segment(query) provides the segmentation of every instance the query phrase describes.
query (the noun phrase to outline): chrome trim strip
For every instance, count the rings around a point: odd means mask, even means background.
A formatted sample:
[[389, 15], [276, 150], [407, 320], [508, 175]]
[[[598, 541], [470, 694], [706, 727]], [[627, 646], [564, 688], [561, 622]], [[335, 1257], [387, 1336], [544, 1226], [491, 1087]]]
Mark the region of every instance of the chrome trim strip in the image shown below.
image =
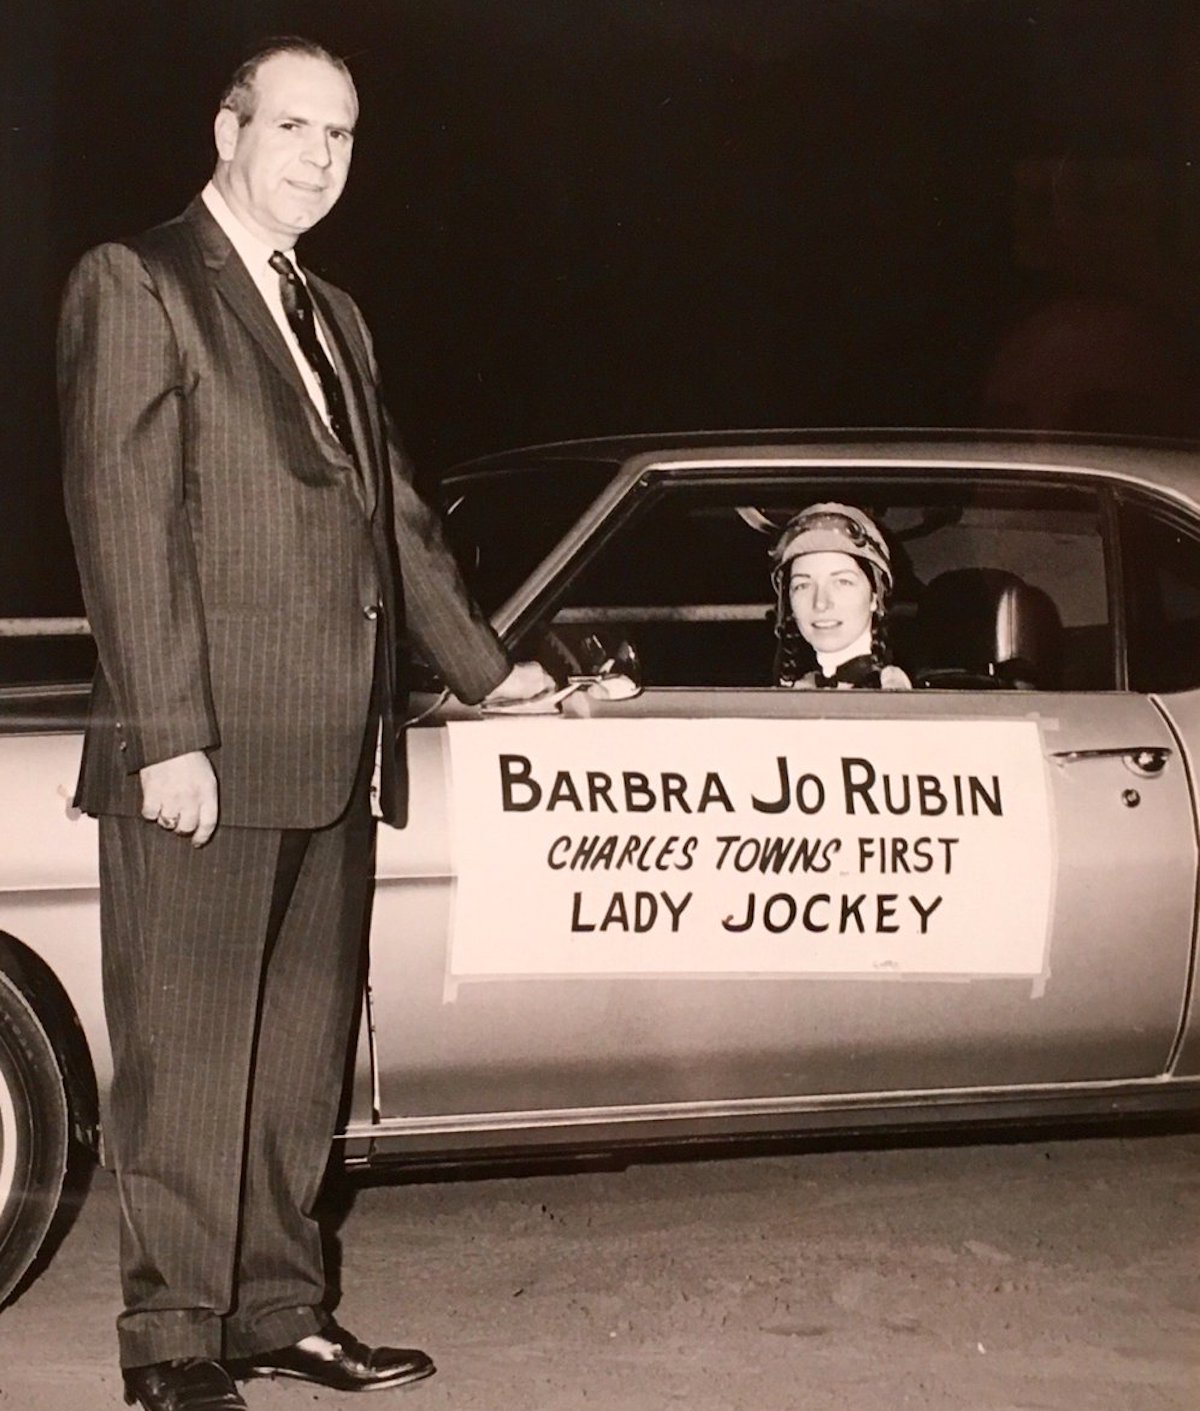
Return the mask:
[[819, 453], [804, 452], [798, 455], [782, 447], [775, 455], [747, 454], [724, 456], [674, 456], [668, 451], [650, 457], [642, 469], [720, 470], [726, 468], [775, 470], [783, 468], [836, 470], [849, 463], [854, 468], [951, 471], [962, 469], [983, 471], [1012, 470], [1106, 476], [1126, 480], [1131, 479], [1127, 474], [1081, 461], [1062, 462], [989, 455], [985, 456], [934, 454], [927, 450], [911, 455], [857, 455], [852, 445], [825, 448]]
[[882, 1110], [917, 1105], [940, 1108], [992, 1101], [1009, 1102], [1041, 1097], [1132, 1095], [1170, 1088], [1200, 1092], [1200, 1078], [1159, 1078], [1035, 1084], [1014, 1088], [1002, 1086], [857, 1094], [826, 1094], [803, 1097], [721, 1100], [487, 1113], [467, 1113], [450, 1116], [384, 1118], [376, 1125], [351, 1124], [344, 1135], [381, 1137], [515, 1131], [531, 1128], [556, 1129], [625, 1124], [645, 1125], [678, 1121], [801, 1115], [807, 1112]]
[[1200, 804], [1191, 756], [1187, 744], [1161, 695], [1154, 693], [1147, 697], [1174, 741], [1184, 772], [1193, 823], [1193, 879], [1192, 942], [1182, 994], [1182, 999], [1177, 1030], [1167, 1058], [1167, 1069], [1173, 1068], [1184, 1052], [1194, 1020], [1193, 1011], [1197, 996], [1197, 968], [1200, 963], [1196, 938], [1200, 935], [1200, 865], [1197, 853], [1200, 843], [1196, 827], [1197, 811]]
[[706, 604], [679, 606], [637, 605], [610, 607], [567, 607], [559, 609], [551, 620], [554, 625], [637, 622], [743, 622], [766, 623], [773, 606], [765, 601], [761, 603], [739, 604]]
[[63, 881], [51, 881], [43, 883], [23, 883], [19, 886], [8, 887], [0, 879], [0, 903], [7, 905], [27, 901], [44, 902], [47, 897], [77, 898], [81, 895], [99, 898], [99, 885], [97, 880], [78, 879]]
[[30, 638], [90, 636], [91, 630], [87, 619], [80, 617], [63, 617], [59, 618], [0, 618], [0, 638]]

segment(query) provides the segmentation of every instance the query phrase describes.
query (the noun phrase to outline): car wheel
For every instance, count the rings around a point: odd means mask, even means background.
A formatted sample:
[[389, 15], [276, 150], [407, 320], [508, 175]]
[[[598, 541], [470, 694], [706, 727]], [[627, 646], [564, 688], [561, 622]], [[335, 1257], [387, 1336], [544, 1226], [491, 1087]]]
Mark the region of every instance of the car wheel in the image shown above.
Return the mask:
[[0, 971], [0, 1301], [6, 1298], [36, 1257], [56, 1213], [67, 1169], [70, 1146], [69, 1100], [66, 1083], [49, 1036], [28, 1000], [4, 973]]

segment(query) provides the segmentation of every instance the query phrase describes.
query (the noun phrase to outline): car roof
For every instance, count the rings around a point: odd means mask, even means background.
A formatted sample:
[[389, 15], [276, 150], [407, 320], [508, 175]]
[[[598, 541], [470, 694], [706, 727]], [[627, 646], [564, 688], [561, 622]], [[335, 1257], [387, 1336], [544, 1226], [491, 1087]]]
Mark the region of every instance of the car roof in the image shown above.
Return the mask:
[[509, 631], [531, 610], [545, 584], [553, 579], [652, 466], [669, 472], [759, 477], [774, 463], [784, 468], [794, 464], [835, 477], [842, 467], [885, 477], [906, 475], [917, 469], [983, 475], [995, 471], [1105, 479], [1148, 486], [1195, 511], [1200, 470], [1200, 443], [1058, 433], [888, 429], [876, 430], [703, 432], [628, 436], [542, 444], [487, 457], [455, 467], [442, 484], [452, 491], [535, 471], [607, 466], [610, 472], [603, 487], [568, 532], [549, 552], [539, 567], [493, 614], [493, 623], [503, 632]]
[[902, 457], [908, 460], [991, 462], [1077, 466], [1082, 458], [1097, 468], [1119, 471], [1152, 460], [1195, 463], [1200, 454], [1200, 442], [1103, 434], [1044, 431], [928, 428], [754, 428], [629, 434], [565, 440], [526, 445], [456, 463], [438, 477], [443, 483], [552, 466], [590, 463], [618, 467], [632, 460], [685, 457], [688, 452], [703, 452], [703, 459], [734, 463], [750, 454], [770, 459], [800, 456], [806, 459], [829, 457], [833, 462], [866, 457]]

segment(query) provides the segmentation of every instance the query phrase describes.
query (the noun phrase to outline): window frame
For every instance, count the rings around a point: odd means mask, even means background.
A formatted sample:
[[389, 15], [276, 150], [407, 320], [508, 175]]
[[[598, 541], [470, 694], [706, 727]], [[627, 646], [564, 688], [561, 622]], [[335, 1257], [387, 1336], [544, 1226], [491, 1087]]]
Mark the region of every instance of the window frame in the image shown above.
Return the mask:
[[[551, 630], [556, 607], [607, 546], [634, 517], [652, 513], [655, 505], [676, 487], [737, 488], [793, 487], [805, 480], [826, 488], [836, 485], [842, 498], [856, 502], [855, 483], [879, 487], [894, 483], [907, 486], [970, 485], [973, 491], [1070, 492], [1094, 498], [1108, 617], [1110, 686], [1069, 688], [1069, 695], [1128, 691], [1128, 648], [1125, 580], [1121, 570], [1118, 496], [1124, 493], [1152, 495], [1152, 489], [1101, 473], [1069, 469], [1060, 474], [1026, 467], [964, 462], [862, 464], [832, 459], [793, 461], [770, 457], [748, 467], [745, 459], [727, 467], [718, 462], [677, 464], [651, 460], [620, 493], [611, 485], [538, 569], [549, 570], [544, 581], [515, 616], [505, 636], [510, 643], [526, 642], [533, 632]], [[735, 690], [752, 688], [734, 686], [687, 686], [667, 689]], [[1186, 504], [1174, 504], [1175, 511], [1187, 514]], [[610, 501], [600, 513], [602, 501]]]
[[1200, 557], [1200, 513], [1187, 502], [1151, 486], [1124, 482], [1111, 489], [1110, 504], [1111, 526], [1110, 542], [1116, 566], [1113, 576], [1114, 586], [1119, 598], [1117, 609], [1120, 613], [1120, 688], [1141, 695], [1175, 695], [1200, 690], [1200, 679], [1193, 685], [1163, 689], [1151, 688], [1140, 690], [1130, 685], [1131, 625], [1130, 613], [1134, 588], [1134, 570], [1127, 561], [1126, 546], [1128, 519], [1133, 511], [1158, 520], [1169, 528], [1177, 526], [1180, 533], [1194, 542]]

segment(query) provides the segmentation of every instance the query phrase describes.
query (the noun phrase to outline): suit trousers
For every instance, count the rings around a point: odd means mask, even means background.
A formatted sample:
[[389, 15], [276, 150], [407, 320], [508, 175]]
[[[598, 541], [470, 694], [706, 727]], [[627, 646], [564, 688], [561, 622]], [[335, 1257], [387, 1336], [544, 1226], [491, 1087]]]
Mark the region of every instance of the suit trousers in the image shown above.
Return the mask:
[[360, 980], [375, 854], [368, 793], [374, 734], [371, 728], [349, 807], [333, 825], [310, 832], [220, 826], [202, 849], [141, 818], [103, 817], [100, 821], [103, 980], [114, 1065], [110, 1128], [121, 1207], [121, 1256], [124, 1309], [118, 1320], [120, 1359], [125, 1368], [183, 1356], [243, 1357], [291, 1343], [317, 1330], [326, 1289], [319, 1231], [313, 1213], [336, 1125]]

